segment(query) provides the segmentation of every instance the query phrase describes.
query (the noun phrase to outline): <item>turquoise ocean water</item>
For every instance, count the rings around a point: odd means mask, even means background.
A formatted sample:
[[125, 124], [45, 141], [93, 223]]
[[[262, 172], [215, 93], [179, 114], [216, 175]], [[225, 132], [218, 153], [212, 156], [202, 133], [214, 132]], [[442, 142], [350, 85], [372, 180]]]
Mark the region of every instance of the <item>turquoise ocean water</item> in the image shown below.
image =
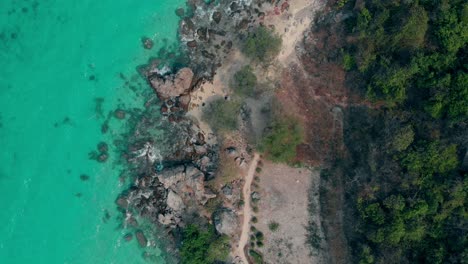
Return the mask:
[[[124, 130], [124, 121], [111, 118], [109, 133], [101, 134], [101, 126], [108, 112], [120, 107], [142, 107], [144, 99], [129, 88], [149, 89], [142, 79], [138, 77], [135, 67], [146, 62], [150, 56], [156, 56], [158, 48], [168, 43], [176, 43], [176, 31], [178, 20], [175, 14], [175, 8], [184, 6], [184, 0], [35, 0], [0, 0], [0, 197], [2, 204], [0, 211], [0, 264], [25, 263], [147, 263], [142, 259], [143, 250], [138, 247], [136, 239], [126, 243], [122, 237], [129, 231], [119, 228], [119, 214], [114, 203], [116, 197], [126, 187], [119, 184], [119, 166], [114, 162], [115, 154], [111, 151], [110, 159], [105, 163], [101, 164], [88, 158], [88, 153], [96, 148], [98, 142], [105, 141], [112, 147], [112, 140]], [[155, 41], [155, 48], [148, 50], [143, 49], [140, 39], [146, 35]], [[103, 98], [102, 117], [95, 98]], [[79, 178], [83, 174], [88, 175], [90, 180], [84, 181]], [[162, 249], [154, 249], [152, 253], [159, 254]], [[161, 259], [155, 263], [164, 263]]]

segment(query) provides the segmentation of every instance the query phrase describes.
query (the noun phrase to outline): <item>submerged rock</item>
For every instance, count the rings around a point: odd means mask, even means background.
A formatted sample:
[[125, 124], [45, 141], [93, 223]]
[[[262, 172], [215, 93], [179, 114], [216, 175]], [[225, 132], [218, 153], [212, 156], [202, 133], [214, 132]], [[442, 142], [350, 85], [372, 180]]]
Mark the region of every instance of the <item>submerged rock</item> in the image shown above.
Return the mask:
[[120, 109], [118, 109], [114, 111], [114, 117], [121, 120], [124, 119], [125, 119], [126, 114], [124, 110]]
[[133, 235], [129, 233], [130, 234], [126, 234], [124, 237], [124, 240], [128, 242], [132, 240], [133, 236]]
[[101, 143], [98, 143], [97, 148], [99, 152], [104, 153], [108, 152], [108, 147], [107, 143], [103, 142], [99, 142]]
[[80, 176], [80, 180], [83, 181], [87, 181], [91, 178], [89, 176], [85, 174], [81, 174]]
[[152, 49], [154, 45], [154, 43], [150, 38], [146, 37], [142, 37], [141, 40], [142, 44], [145, 49]]
[[177, 8], [175, 12], [178, 17], [183, 17], [185, 15], [185, 11], [184, 8]]
[[146, 247], [148, 242], [147, 238], [146, 237], [142, 231], [140, 230], [139, 230], [135, 232], [135, 235], [140, 246], [141, 247]]

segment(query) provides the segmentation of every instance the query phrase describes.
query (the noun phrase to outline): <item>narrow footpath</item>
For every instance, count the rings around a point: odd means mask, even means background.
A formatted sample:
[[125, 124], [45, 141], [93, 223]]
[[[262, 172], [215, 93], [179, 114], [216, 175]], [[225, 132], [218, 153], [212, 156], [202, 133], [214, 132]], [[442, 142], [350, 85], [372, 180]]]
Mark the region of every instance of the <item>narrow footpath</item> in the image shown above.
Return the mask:
[[250, 222], [252, 216], [251, 203], [251, 186], [255, 173], [259, 159], [259, 154], [255, 153], [250, 165], [245, 179], [245, 183], [243, 189], [244, 206], [243, 209], [243, 217], [242, 230], [239, 243], [238, 249], [238, 253], [241, 259], [244, 264], [249, 264], [248, 259], [245, 254], [244, 249], [249, 240]]

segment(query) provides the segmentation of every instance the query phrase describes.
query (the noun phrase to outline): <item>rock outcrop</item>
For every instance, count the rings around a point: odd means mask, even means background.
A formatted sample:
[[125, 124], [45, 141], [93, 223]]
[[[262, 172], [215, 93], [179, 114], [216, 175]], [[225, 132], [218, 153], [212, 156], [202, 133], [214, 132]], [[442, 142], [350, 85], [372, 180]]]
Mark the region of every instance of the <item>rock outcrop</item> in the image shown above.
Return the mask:
[[[124, 156], [133, 169], [131, 175], [136, 175], [133, 186], [116, 200], [117, 205], [127, 214], [143, 216], [153, 222], [157, 222], [170, 227], [183, 226], [187, 208], [201, 207], [210, 199], [217, 197], [210, 190], [205, 188], [205, 181], [214, 177], [218, 161], [217, 146], [209, 144], [205, 141], [205, 135], [193, 122], [185, 118], [176, 123], [171, 123], [167, 120], [160, 120], [156, 123], [150, 118], [144, 118], [136, 125], [134, 137], [128, 146], [129, 152]], [[155, 112], [160, 109], [155, 106], [150, 110]], [[153, 131], [159, 131], [156, 137]]]
[[157, 74], [151, 75], [149, 78], [151, 85], [156, 92], [158, 96], [161, 100], [169, 99], [173, 97], [177, 97], [188, 93], [190, 89], [194, 74], [190, 68], [181, 68], [177, 73], [161, 76]]
[[218, 233], [227, 235], [231, 236], [235, 234], [239, 227], [239, 224], [237, 216], [234, 211], [231, 210], [226, 208], [221, 208], [214, 213], [213, 218], [214, 223], [216, 230]]

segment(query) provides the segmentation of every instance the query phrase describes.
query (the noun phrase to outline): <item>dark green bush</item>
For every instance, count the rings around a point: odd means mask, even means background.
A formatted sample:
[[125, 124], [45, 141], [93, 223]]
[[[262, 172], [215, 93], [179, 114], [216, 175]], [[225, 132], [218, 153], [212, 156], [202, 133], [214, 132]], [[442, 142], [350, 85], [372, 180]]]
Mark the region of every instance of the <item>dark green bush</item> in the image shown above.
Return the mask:
[[204, 231], [195, 225], [191, 224], [186, 227], [183, 231], [183, 236], [182, 245], [180, 249], [181, 262], [184, 264], [207, 264], [214, 263], [217, 261], [226, 261], [230, 250], [229, 241], [229, 237], [225, 236], [219, 236], [214, 233], [214, 228], [210, 225], [207, 231]]

